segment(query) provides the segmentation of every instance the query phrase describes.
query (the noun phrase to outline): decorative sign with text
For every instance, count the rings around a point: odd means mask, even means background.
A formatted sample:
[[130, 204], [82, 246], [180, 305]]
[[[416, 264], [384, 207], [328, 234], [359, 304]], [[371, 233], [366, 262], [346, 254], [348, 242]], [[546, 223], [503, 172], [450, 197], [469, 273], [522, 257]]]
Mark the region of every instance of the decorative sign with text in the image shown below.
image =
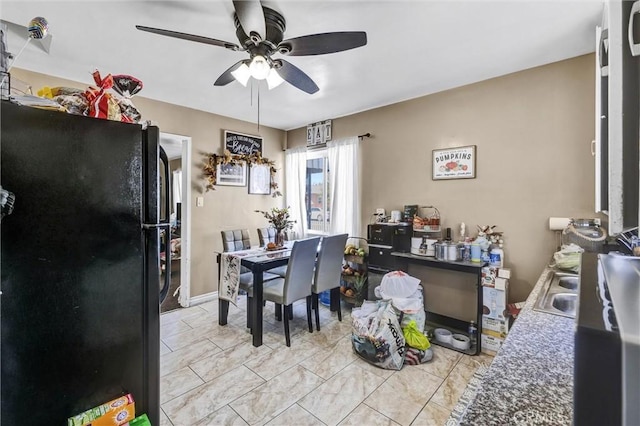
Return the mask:
[[262, 145], [263, 141], [262, 137], [258, 136], [244, 134], [225, 130], [224, 132], [225, 148], [227, 150], [232, 154], [237, 155], [250, 155], [256, 153], [262, 155]]
[[311, 147], [324, 144], [332, 139], [332, 123], [330, 119], [325, 121], [307, 125], [307, 146]]
[[432, 163], [432, 180], [447, 179], [453, 179], [476, 178], [476, 145], [433, 150]]

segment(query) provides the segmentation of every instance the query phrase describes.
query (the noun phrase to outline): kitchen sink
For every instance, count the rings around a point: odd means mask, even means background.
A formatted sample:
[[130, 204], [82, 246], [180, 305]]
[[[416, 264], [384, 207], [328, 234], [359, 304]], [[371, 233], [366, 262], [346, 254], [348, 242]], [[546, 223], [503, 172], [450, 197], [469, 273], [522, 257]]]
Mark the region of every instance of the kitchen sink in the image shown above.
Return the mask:
[[564, 276], [566, 277], [560, 277], [558, 280], [558, 285], [566, 289], [571, 290], [577, 291], [578, 287], [578, 278], [577, 276], [573, 277], [568, 277]]
[[554, 272], [550, 273], [546, 283], [545, 283], [538, 296], [533, 309], [537, 311], [568, 317], [575, 318], [578, 297], [579, 277], [577, 274], [572, 274], [564, 272]]
[[558, 293], [551, 296], [551, 304], [554, 308], [571, 316], [575, 317], [577, 297], [577, 294], [573, 293]]

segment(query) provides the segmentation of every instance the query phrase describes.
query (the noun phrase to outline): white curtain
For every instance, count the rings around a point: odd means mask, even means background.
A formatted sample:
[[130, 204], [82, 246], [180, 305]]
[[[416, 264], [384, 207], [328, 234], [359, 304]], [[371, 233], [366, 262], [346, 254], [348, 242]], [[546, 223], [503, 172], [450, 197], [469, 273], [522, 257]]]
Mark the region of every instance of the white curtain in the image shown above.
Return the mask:
[[177, 203], [181, 203], [182, 193], [182, 170], [175, 170], [172, 174], [172, 189], [173, 207], [173, 211], [177, 213]]
[[359, 137], [352, 137], [327, 143], [329, 166], [329, 175], [331, 228], [330, 229], [331, 234], [347, 233], [351, 236], [360, 236], [360, 180]]
[[290, 207], [290, 211], [291, 219], [296, 221], [292, 230], [298, 238], [302, 238], [305, 234], [307, 228], [306, 219], [305, 186], [306, 178], [306, 147], [287, 150], [285, 156], [285, 174], [286, 172], [285, 182], [286, 206]]

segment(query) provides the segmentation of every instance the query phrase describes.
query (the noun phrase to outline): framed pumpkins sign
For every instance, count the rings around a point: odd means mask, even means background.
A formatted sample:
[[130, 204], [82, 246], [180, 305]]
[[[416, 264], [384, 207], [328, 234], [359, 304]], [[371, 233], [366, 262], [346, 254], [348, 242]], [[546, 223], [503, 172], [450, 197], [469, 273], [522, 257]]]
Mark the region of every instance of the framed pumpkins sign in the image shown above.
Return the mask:
[[476, 145], [472, 145], [453, 148], [439, 149], [432, 150], [432, 180], [451, 179], [463, 179], [476, 177]]

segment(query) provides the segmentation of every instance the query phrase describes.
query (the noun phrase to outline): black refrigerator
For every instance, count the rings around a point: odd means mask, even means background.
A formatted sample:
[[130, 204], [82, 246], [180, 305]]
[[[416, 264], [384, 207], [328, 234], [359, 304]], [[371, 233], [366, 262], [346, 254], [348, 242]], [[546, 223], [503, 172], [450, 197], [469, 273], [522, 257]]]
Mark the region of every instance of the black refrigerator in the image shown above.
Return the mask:
[[[160, 219], [161, 172], [168, 183], [166, 156], [159, 146], [158, 127], [147, 127], [48, 111], [1, 102], [0, 186], [15, 195], [13, 212], [0, 221], [1, 276], [0, 317], [1, 332], [0, 423], [8, 425], [66, 425], [67, 418], [128, 393], [133, 395], [137, 415], [146, 413], [153, 425], [159, 425], [160, 303], [168, 288], [170, 274], [167, 270], [161, 283], [160, 256], [162, 235], [168, 228], [168, 220]], [[164, 199], [169, 202], [168, 190]]]

